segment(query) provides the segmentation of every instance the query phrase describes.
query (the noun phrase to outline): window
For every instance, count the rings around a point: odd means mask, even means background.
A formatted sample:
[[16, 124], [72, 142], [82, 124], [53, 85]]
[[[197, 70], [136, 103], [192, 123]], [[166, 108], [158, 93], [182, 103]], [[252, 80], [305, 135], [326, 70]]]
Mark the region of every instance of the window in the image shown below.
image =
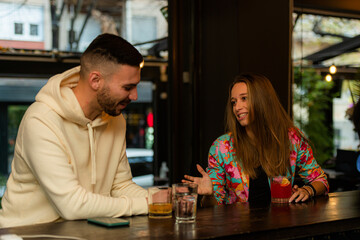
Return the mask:
[[[132, 21], [132, 43], [142, 43], [148, 41], [155, 40], [157, 37], [157, 25], [156, 17], [142, 16], [133, 16]], [[139, 50], [142, 52], [142, 50], [145, 50], [152, 47], [155, 44], [152, 43], [148, 44], [142, 44]]]
[[337, 128], [334, 128], [334, 149], [336, 149], [340, 148], [341, 133], [341, 129]]
[[[306, 134], [316, 149], [314, 154], [317, 161], [320, 165], [326, 162], [335, 156], [335, 149], [357, 150], [358, 143], [354, 140], [353, 124], [349, 120], [347, 116], [351, 106], [355, 103], [356, 98], [355, 85], [359, 78], [356, 73], [360, 63], [358, 45], [352, 46], [352, 42], [357, 42], [356, 38], [360, 30], [360, 21], [357, 19], [343, 18], [320, 15], [305, 14], [299, 11], [294, 16], [293, 39], [293, 65], [295, 88], [293, 97], [294, 103], [294, 118], [298, 124]], [[329, 73], [329, 67], [333, 64], [338, 67], [338, 71], [333, 76], [332, 82], [326, 82], [324, 78]], [[346, 50], [351, 46], [351, 51]], [[355, 72], [349, 75], [349, 71]], [[334, 133], [331, 129], [335, 129]]]
[[334, 131], [334, 137], [337, 139], [341, 138], [341, 130], [337, 128], [335, 128]]
[[1, 195], [1, 175], [8, 176], [11, 170], [11, 164], [13, 157], [14, 148], [19, 125], [24, 113], [28, 107], [35, 99], [37, 92], [44, 86], [48, 79], [38, 78], [0, 77], [0, 129], [0, 197]]
[[36, 24], [30, 24], [30, 35], [33, 36], [38, 36], [38, 25]]
[[15, 34], [20, 35], [24, 34], [23, 33], [23, 24], [21, 23], [15, 23], [15, 24], [14, 28], [15, 27], [14, 31], [15, 29]]

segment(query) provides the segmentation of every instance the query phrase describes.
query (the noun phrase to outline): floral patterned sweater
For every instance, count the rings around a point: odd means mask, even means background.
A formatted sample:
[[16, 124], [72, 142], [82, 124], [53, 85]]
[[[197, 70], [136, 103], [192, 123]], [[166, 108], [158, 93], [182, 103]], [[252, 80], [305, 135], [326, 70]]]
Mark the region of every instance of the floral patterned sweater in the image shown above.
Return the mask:
[[[249, 187], [250, 180], [248, 175], [243, 170], [242, 164], [235, 161], [236, 155], [233, 145], [233, 139], [230, 132], [221, 136], [214, 141], [209, 151], [207, 172], [212, 180], [214, 195], [219, 205], [220, 204], [231, 204], [237, 202], [247, 202], [249, 195]], [[329, 187], [327, 178], [324, 172], [318, 164], [313, 156], [312, 150], [308, 143], [293, 130], [289, 130], [289, 138], [293, 147], [290, 153], [290, 164], [292, 173], [288, 172], [288, 175], [292, 174], [292, 183], [293, 185], [295, 174], [295, 168], [298, 172], [299, 176], [303, 179], [304, 183], [319, 181], [325, 185], [328, 193]]]

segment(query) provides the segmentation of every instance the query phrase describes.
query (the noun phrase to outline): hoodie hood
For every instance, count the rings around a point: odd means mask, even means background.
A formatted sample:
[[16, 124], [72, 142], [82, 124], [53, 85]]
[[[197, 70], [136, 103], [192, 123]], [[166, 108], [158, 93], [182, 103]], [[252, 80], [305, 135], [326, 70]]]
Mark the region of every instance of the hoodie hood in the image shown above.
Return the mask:
[[36, 102], [42, 102], [47, 105], [63, 118], [67, 120], [75, 123], [81, 126], [86, 127], [90, 122], [92, 127], [94, 127], [105, 124], [108, 120], [110, 116], [103, 112], [101, 116], [92, 121], [90, 119], [86, 118], [80, 105], [72, 89], [77, 85], [80, 77], [80, 66], [78, 66], [56, 75], [50, 78], [48, 81], [36, 96]]

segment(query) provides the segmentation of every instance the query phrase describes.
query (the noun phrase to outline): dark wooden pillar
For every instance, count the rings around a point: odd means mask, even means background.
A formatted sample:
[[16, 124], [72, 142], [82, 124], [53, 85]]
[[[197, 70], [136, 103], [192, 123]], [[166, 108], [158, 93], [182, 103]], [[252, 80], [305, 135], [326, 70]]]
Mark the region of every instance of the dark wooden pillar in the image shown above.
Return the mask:
[[240, 71], [252, 71], [261, 73], [267, 76], [271, 81], [277, 93], [284, 108], [290, 113], [291, 109], [292, 59], [291, 61], [292, 23], [292, 1], [286, 0], [275, 1], [257, 0], [252, 1], [240, 1], [239, 11], [238, 15], [239, 19], [239, 27], [238, 31], [239, 35], [238, 43], [240, 47], [238, 55]]
[[192, 161], [192, 155], [195, 151], [192, 146], [194, 142], [193, 133], [193, 127], [195, 122], [193, 119], [193, 103], [194, 97], [193, 93], [194, 89], [193, 84], [194, 83], [192, 74], [193, 64], [192, 58], [197, 55], [194, 51], [194, 21], [195, 6], [199, 1], [187, 0], [178, 1], [174, 0], [169, 0], [169, 36], [171, 36], [169, 40], [169, 106], [168, 111], [170, 122], [168, 130], [169, 132], [169, 141], [167, 146], [170, 148], [169, 155], [170, 183], [180, 182], [185, 172], [189, 174]]

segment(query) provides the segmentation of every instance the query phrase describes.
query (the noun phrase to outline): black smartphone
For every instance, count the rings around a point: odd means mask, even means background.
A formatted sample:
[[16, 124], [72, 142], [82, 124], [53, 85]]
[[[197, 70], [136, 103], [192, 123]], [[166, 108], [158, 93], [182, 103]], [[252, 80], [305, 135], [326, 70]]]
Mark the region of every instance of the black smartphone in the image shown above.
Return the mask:
[[107, 227], [112, 227], [125, 226], [129, 226], [129, 221], [124, 219], [119, 218], [103, 217], [96, 217], [94, 218], [89, 218], [86, 220], [90, 223], [91, 223]]

